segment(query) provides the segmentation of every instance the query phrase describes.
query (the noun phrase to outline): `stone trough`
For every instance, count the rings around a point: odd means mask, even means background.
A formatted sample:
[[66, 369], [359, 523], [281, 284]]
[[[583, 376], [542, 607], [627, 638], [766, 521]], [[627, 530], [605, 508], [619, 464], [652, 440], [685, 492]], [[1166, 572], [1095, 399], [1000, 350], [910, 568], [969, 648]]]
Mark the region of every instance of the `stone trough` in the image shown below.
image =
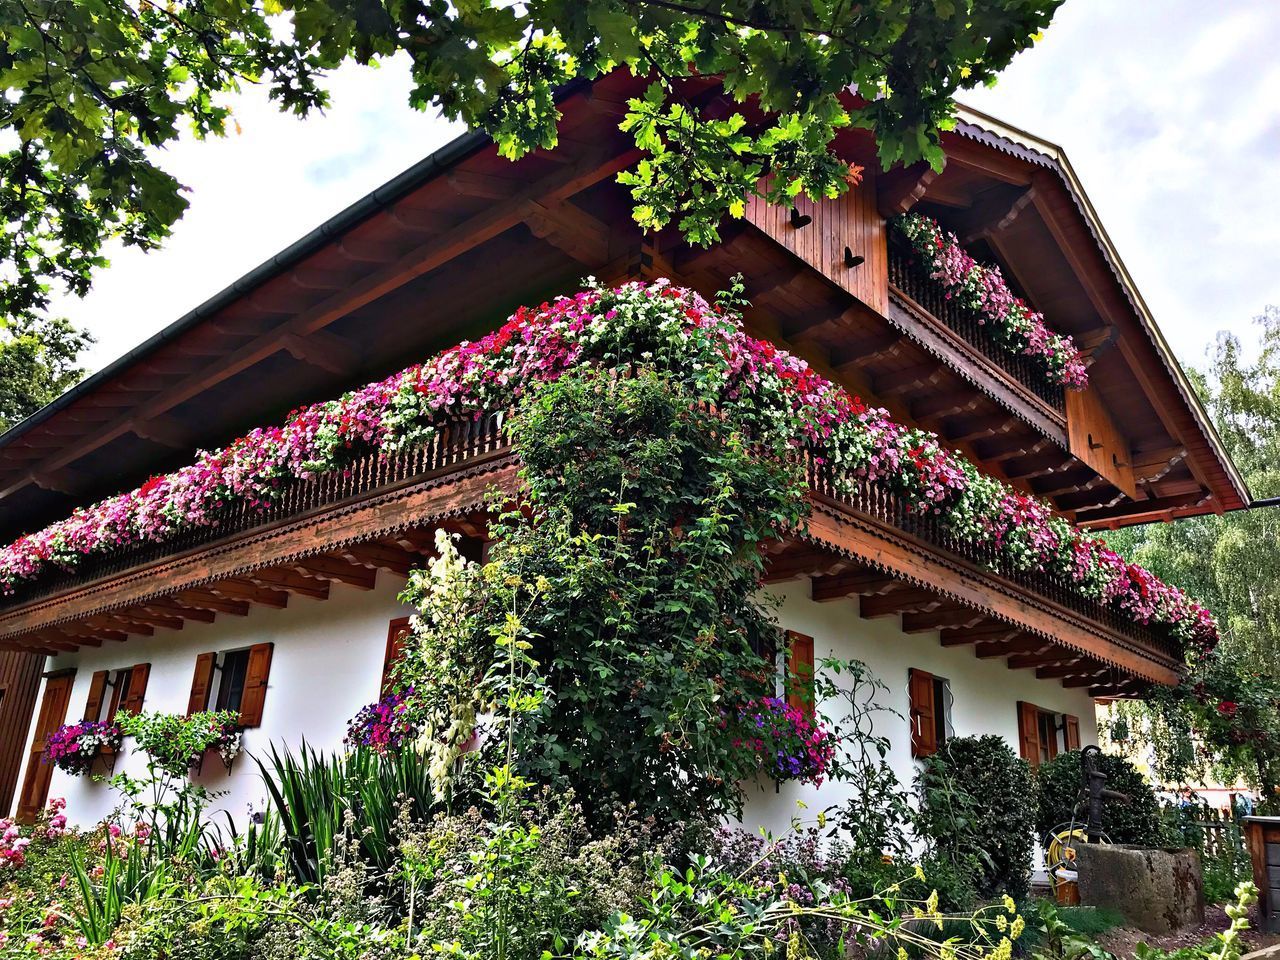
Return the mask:
[[1081, 844], [1076, 847], [1080, 899], [1083, 904], [1111, 908], [1119, 911], [1130, 925], [1150, 934], [1165, 934], [1202, 924], [1205, 912], [1200, 859], [1197, 851], [1187, 848], [1154, 848], [1099, 844]]

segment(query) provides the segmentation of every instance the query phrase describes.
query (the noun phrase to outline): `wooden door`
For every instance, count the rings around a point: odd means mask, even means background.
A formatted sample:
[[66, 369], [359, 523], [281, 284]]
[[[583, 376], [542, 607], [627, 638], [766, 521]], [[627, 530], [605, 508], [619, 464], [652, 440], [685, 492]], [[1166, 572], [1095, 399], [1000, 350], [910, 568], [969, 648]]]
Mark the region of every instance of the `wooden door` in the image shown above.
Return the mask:
[[46, 683], [18, 806], [17, 817], [20, 823], [31, 823], [46, 804], [53, 766], [42, 761], [46, 739], [64, 723], [75, 674], [74, 669], [50, 676]]

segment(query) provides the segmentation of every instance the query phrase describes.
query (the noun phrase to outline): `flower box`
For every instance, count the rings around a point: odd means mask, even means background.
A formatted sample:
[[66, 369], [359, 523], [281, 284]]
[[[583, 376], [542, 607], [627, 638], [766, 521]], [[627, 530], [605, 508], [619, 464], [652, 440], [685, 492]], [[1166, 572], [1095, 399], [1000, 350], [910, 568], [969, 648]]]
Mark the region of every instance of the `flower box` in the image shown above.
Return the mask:
[[110, 761], [110, 768], [114, 770], [115, 756], [124, 736], [121, 729], [117, 724], [101, 721], [82, 721], [64, 725], [50, 734], [45, 744], [44, 759], [59, 769], [73, 776], [83, 776], [91, 774], [99, 761]]

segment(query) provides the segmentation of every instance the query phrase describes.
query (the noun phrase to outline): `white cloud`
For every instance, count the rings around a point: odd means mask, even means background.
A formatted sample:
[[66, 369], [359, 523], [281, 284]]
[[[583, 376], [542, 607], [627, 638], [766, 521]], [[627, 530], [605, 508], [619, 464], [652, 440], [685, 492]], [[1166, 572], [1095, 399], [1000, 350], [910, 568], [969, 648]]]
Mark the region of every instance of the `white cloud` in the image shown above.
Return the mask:
[[[1215, 4], [1211, 18], [1195, 0], [1069, 0], [1037, 48], [1020, 56], [994, 89], [970, 92], [965, 101], [1065, 147], [1145, 297], [1184, 362], [1200, 362], [1217, 329], [1229, 328], [1251, 339], [1250, 320], [1266, 303], [1280, 303], [1280, 204], [1275, 165], [1280, 153], [1280, 70], [1271, 50], [1280, 38], [1280, 4], [1259, 0]], [[62, 299], [58, 308], [99, 338], [87, 360], [94, 369], [113, 359], [457, 134], [457, 128], [407, 107], [409, 77], [403, 63], [377, 69], [344, 68], [332, 78], [333, 105], [326, 115], [302, 121], [281, 115], [255, 90], [238, 97], [234, 108], [243, 132], [222, 141], [180, 143], [167, 151], [163, 164], [191, 188], [191, 207], [163, 251], [115, 251], [86, 300]]]
[[965, 101], [1063, 146], [1154, 314], [1184, 363], [1200, 364], [1219, 329], [1230, 329], [1248, 342], [1256, 338], [1250, 322], [1267, 303], [1280, 303], [1280, 205], [1275, 165], [1280, 153], [1280, 71], [1272, 51], [1280, 36], [1280, 5], [1264, 0], [1238, 0], [1213, 4], [1211, 12], [1194, 0], [1072, 0], [1062, 7], [1040, 46], [1020, 56], [994, 88], [966, 94]]

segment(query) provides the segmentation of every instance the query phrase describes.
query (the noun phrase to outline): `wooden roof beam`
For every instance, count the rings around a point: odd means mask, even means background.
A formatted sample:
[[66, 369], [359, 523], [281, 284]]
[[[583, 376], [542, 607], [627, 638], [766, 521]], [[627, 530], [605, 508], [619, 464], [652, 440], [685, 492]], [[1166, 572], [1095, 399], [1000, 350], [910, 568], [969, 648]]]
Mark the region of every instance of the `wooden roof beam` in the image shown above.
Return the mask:
[[903, 632], [910, 634], [938, 631], [944, 628], [968, 628], [979, 624], [986, 618], [986, 614], [969, 607], [958, 607], [952, 606], [924, 612], [907, 612], [903, 614], [902, 623]]
[[928, 163], [923, 161], [908, 167], [901, 167], [879, 174], [875, 179], [877, 206], [880, 215], [887, 219], [906, 213], [923, 197], [939, 173]]
[[118, 613], [118, 618], [127, 623], [139, 623], [155, 627], [177, 630], [181, 630], [185, 624], [185, 620], [181, 617], [167, 615], [151, 612], [144, 609], [130, 608]]
[[859, 338], [851, 338], [832, 350], [829, 357], [829, 363], [832, 368], [838, 371], [848, 367], [862, 368], [884, 358], [898, 354], [906, 348], [908, 342], [896, 331], [887, 327]]
[[[507, 201], [492, 203], [446, 231], [425, 241], [395, 261], [300, 311], [294, 317], [229, 353], [215, 369], [202, 369], [178, 378], [149, 377], [145, 383], [131, 382], [131, 389], [156, 394], [113, 421], [74, 442], [60, 445], [33, 472], [60, 469], [131, 430], [134, 422], [148, 421], [284, 349], [287, 336], [306, 337], [505, 232], [524, 220], [527, 200], [556, 203], [610, 177], [631, 164], [640, 154], [620, 137], [602, 144], [585, 156], [528, 185]], [[25, 474], [0, 488], [0, 499], [29, 483]]]
[[247, 601], [227, 598], [203, 589], [188, 589], [173, 595], [173, 599], [181, 606], [237, 616], [247, 616], [251, 605]]
[[173, 417], [166, 415], [158, 415], [148, 419], [131, 422], [130, 431], [139, 437], [175, 449], [193, 449], [197, 442], [196, 433]]
[[171, 597], [164, 597], [147, 601], [140, 605], [149, 612], [180, 617], [187, 620], [205, 623], [213, 623], [217, 617], [214, 610], [183, 605]]
[[1021, 633], [1015, 637], [1005, 642], [986, 642], [978, 644], [975, 650], [975, 655], [981, 659], [993, 659], [1023, 655], [1039, 654], [1051, 646], [1053, 642], [1037, 635]]
[[329, 582], [325, 580], [317, 580], [284, 568], [271, 568], [252, 572], [245, 575], [246, 578], [264, 587], [277, 591], [284, 591], [317, 600], [327, 600], [329, 595]]
[[882, 573], [870, 569], [863, 571], [855, 571], [813, 578], [811, 589], [811, 598], [818, 602], [829, 602], [847, 598], [855, 595], [865, 597], [886, 594], [900, 586], [901, 581]]
[[318, 579], [340, 582], [364, 590], [371, 590], [375, 587], [377, 571], [332, 556], [316, 556], [295, 561], [292, 565], [295, 570]]
[[859, 610], [860, 616], [864, 619], [872, 619], [897, 615], [908, 612], [922, 612], [935, 609], [944, 603], [944, 599], [933, 591], [904, 587], [882, 595], [865, 596], [860, 599]]
[[778, 582], [792, 579], [801, 576], [819, 576], [831, 574], [848, 566], [849, 562], [839, 555], [830, 551], [804, 545], [769, 558], [767, 562], [764, 576], [765, 582]]
[[214, 582], [209, 587], [210, 591], [227, 598], [279, 609], [287, 607], [289, 592], [259, 586], [248, 580], [229, 579]]
[[358, 352], [354, 344], [345, 339], [320, 330], [304, 335], [290, 333], [284, 336], [281, 342], [285, 350], [297, 360], [337, 375], [347, 377], [354, 376], [358, 368], [356, 361]]
[[1210, 495], [1204, 490], [1196, 493], [1167, 497], [1158, 497], [1146, 500], [1128, 501], [1117, 505], [1095, 509], [1083, 510], [1077, 513], [1076, 519], [1078, 523], [1088, 523], [1104, 521], [1119, 517], [1135, 517], [1201, 505]]
[[416, 567], [421, 567], [421, 562], [418, 557], [397, 547], [393, 547], [380, 543], [363, 543], [344, 548], [340, 553], [343, 557], [357, 564], [374, 569], [385, 569], [402, 576], [407, 576]]
[[525, 222], [532, 234], [550, 244], [584, 265], [595, 269], [609, 262], [611, 231], [609, 225], [567, 200], [551, 204], [531, 200], [527, 202]]

